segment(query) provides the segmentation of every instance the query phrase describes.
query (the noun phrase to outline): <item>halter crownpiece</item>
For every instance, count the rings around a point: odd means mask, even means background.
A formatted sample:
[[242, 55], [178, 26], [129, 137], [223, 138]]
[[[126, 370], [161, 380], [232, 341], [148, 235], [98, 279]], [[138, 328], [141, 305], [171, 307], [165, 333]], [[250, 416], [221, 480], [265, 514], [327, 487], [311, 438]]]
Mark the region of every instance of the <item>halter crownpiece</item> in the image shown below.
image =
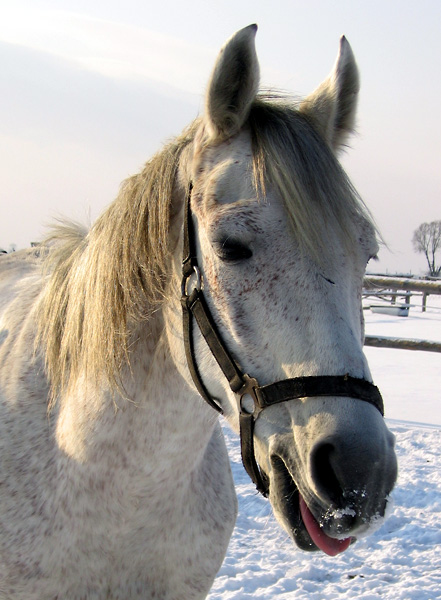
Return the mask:
[[[300, 377], [282, 380], [261, 387], [256, 378], [244, 373], [227, 348], [213, 319], [202, 292], [202, 276], [198, 267], [191, 210], [191, 200], [192, 184], [190, 183], [184, 209], [184, 225], [181, 300], [183, 312], [183, 331], [186, 356], [189, 369], [197, 390], [207, 403], [219, 413], [223, 413], [220, 402], [211, 395], [205, 385], [198, 367], [194, 348], [193, 329], [193, 320], [195, 320], [201, 333], [228, 382], [238, 401], [242, 461], [245, 469], [260, 493], [267, 497], [269, 492], [269, 483], [256, 462], [254, 450], [254, 425], [259, 415], [266, 407], [291, 400], [309, 397], [349, 397], [370, 403], [384, 416], [384, 408], [381, 394], [376, 386], [364, 379], [355, 378], [348, 375], [340, 376], [320, 376]], [[245, 397], [251, 397], [254, 409], [250, 412], [245, 405]], [[193, 276], [197, 277], [193, 288], [189, 294], [190, 280]]]

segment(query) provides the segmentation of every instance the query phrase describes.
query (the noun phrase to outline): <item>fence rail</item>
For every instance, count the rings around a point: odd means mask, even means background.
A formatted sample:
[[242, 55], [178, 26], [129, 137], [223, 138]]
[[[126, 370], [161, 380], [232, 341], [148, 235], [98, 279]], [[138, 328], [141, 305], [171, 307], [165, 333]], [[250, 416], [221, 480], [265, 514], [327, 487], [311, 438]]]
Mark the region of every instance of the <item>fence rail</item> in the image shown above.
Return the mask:
[[432, 295], [441, 295], [441, 281], [433, 281], [416, 279], [412, 279], [401, 277], [394, 277], [382, 276], [366, 275], [364, 279], [364, 287], [366, 290], [382, 288], [383, 289], [413, 291], [417, 291]]
[[441, 352], [441, 343], [432, 341], [413, 339], [407, 339], [387, 337], [366, 335], [364, 345], [366, 346], [384, 348], [402, 349], [409, 350], [435, 352]]

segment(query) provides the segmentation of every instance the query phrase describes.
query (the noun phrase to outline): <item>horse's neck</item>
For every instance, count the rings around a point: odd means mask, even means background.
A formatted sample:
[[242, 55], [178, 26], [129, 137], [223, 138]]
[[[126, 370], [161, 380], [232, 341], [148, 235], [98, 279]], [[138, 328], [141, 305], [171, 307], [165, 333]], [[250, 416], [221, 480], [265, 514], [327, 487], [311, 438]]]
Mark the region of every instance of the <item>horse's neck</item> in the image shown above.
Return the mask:
[[180, 473], [193, 469], [200, 460], [209, 442], [215, 423], [215, 415], [186, 383], [173, 361], [168, 338], [163, 329], [162, 318], [159, 312], [155, 318], [139, 328], [130, 361], [122, 382], [124, 394], [97, 391], [98, 387], [88, 391], [87, 386], [78, 385], [75, 394], [65, 399], [60, 408], [57, 430], [58, 443], [69, 456], [74, 457], [83, 464], [104, 461], [117, 461], [133, 467], [143, 466], [144, 475], [161, 478], [168, 468]]

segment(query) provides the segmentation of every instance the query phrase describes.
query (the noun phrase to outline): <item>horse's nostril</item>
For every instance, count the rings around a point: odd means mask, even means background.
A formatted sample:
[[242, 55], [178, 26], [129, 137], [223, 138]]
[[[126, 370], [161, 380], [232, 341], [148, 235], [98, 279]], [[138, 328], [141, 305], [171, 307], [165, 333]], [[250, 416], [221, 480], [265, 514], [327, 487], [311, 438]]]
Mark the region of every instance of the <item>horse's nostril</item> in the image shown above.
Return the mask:
[[334, 445], [329, 442], [324, 442], [316, 444], [311, 453], [311, 475], [318, 495], [325, 501], [338, 506], [340, 505], [343, 497], [343, 490], [339, 480], [333, 467], [333, 458], [336, 451]]

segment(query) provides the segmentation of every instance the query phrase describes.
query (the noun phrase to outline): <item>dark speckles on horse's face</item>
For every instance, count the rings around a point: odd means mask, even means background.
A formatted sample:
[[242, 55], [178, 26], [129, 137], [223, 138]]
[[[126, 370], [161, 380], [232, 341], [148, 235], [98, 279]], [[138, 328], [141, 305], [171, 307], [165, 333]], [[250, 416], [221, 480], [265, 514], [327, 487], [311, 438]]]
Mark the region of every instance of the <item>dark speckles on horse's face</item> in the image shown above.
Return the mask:
[[236, 295], [239, 297], [246, 297], [257, 289], [259, 285], [256, 280], [254, 283], [247, 280], [246, 282], [243, 282], [242, 286], [241, 286]]
[[[231, 350], [248, 369], [252, 362], [255, 372], [270, 380], [281, 376], [280, 364], [284, 365], [294, 373], [298, 373], [297, 364], [305, 364], [315, 352], [310, 348], [315, 318], [323, 319], [323, 301], [313, 296], [322, 290], [321, 278], [311, 258], [302, 253], [290, 224], [283, 201], [270, 192], [265, 200], [255, 198], [253, 185], [243, 174], [244, 160], [234, 156], [234, 142], [228, 147], [234, 158], [225, 157], [225, 162], [205, 161], [215, 173], [215, 177], [207, 177], [214, 189], [206, 188], [195, 211], [201, 238], [202, 258], [207, 300]], [[223, 261], [215, 250], [217, 242], [229, 237], [243, 241], [252, 251], [252, 256], [246, 260], [234, 262]], [[327, 370], [325, 364], [328, 359], [325, 352], [320, 360], [324, 365], [313, 368]], [[272, 339], [273, 347], [268, 352], [268, 338]], [[288, 337], [282, 334], [288, 331], [292, 332]]]

